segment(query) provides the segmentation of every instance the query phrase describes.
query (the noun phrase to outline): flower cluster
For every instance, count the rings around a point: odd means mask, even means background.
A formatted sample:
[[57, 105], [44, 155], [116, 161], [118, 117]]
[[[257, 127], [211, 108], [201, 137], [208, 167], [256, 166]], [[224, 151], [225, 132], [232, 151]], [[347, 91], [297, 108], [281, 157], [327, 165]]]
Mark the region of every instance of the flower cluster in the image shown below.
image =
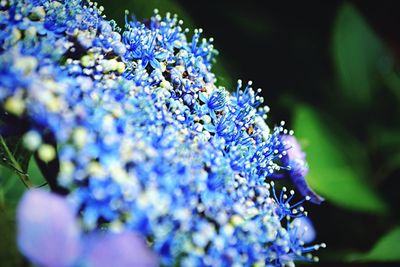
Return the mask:
[[[285, 130], [283, 122], [270, 131], [265, 122], [269, 108], [262, 106], [263, 100], [260, 89], [254, 90], [251, 81], [244, 85], [239, 79], [236, 91], [231, 94], [224, 88], [216, 86], [216, 78], [211, 69], [216, 53], [211, 39], [201, 38], [202, 29], [195, 30], [191, 37], [176, 15], [159, 16], [157, 9], [152, 18], [143, 23], [132, 18], [127, 13], [124, 29], [119, 28], [114, 21], [108, 21], [98, 4], [83, 0], [52, 1], [48, 0], [0, 1], [0, 106], [4, 122], [0, 129], [2, 135], [22, 134], [24, 146], [38, 155], [38, 159], [46, 163], [57, 161], [56, 184], [50, 184], [53, 191], [64, 194], [78, 212], [77, 216], [83, 232], [90, 233], [102, 229], [108, 231], [133, 231], [144, 236], [163, 265], [202, 266], [279, 266], [290, 265], [297, 260], [316, 260], [309, 253], [325, 244], [305, 246], [310, 239], [304, 228], [304, 201], [319, 203], [323, 200], [309, 188], [304, 178], [308, 171], [305, 159], [291, 131]], [[293, 204], [294, 191], [277, 193], [272, 180], [289, 176], [304, 198]]]

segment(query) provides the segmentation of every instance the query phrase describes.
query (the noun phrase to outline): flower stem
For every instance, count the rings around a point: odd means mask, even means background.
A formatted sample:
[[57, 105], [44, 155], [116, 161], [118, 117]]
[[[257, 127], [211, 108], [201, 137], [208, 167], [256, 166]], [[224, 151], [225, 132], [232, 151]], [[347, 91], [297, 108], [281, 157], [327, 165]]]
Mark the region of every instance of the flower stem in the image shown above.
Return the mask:
[[27, 188], [31, 188], [33, 185], [30, 179], [29, 180], [29, 175], [25, 172], [23, 170], [21, 166], [15, 158], [14, 156], [9, 149], [3, 137], [0, 134], [0, 144], [3, 148], [8, 158], [11, 162], [12, 165], [15, 172], [18, 176], [22, 182]]

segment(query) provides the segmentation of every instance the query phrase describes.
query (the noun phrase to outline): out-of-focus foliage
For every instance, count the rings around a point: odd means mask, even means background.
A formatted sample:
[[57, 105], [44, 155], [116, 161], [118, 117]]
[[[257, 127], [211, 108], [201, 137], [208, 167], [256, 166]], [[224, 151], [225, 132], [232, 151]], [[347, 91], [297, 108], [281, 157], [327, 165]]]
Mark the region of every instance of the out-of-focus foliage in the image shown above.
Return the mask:
[[339, 8], [333, 31], [333, 54], [339, 81], [343, 96], [354, 104], [361, 104], [366, 105], [372, 100], [373, 94], [373, 90], [377, 89], [379, 81], [379, 64], [383, 57], [387, 55], [387, 51], [381, 41], [361, 16], [357, 10], [351, 4], [347, 3]]
[[[309, 184], [329, 201], [343, 207], [352, 209], [377, 213], [383, 213], [387, 210], [385, 204], [367, 182], [363, 179], [367, 172], [362, 168], [365, 161], [348, 157], [343, 152], [342, 146], [347, 143], [354, 148], [354, 155], [359, 155], [364, 152], [356, 140], [341, 140], [332, 132], [325, 126], [330, 124], [321, 119], [315, 111], [310, 107], [303, 105], [296, 108], [294, 119], [294, 127], [296, 135], [304, 142], [304, 147], [310, 167], [310, 172], [308, 178]], [[336, 128], [335, 132], [341, 130]]]
[[354, 259], [360, 261], [370, 261], [379, 262], [386, 261], [393, 262], [400, 261], [399, 245], [400, 237], [400, 227], [396, 227], [383, 236], [374, 246], [371, 250], [363, 255], [359, 256], [354, 256]]
[[22, 258], [17, 249], [15, 236], [16, 230], [16, 225], [15, 208], [24, 190], [24, 188], [16, 174], [14, 174], [12, 170], [0, 165], [0, 234], [1, 238], [0, 247], [0, 263], [6, 266], [22, 266]]

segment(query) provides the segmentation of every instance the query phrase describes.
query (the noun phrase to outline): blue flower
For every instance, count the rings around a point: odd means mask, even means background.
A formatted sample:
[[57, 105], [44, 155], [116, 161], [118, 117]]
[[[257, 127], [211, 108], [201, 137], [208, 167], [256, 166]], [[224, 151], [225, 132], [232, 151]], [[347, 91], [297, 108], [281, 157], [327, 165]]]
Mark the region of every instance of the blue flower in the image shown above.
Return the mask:
[[226, 92], [222, 90], [216, 90], [211, 93], [209, 97], [206, 96], [205, 93], [201, 92], [199, 94], [199, 99], [206, 104], [204, 105], [205, 109], [205, 112], [209, 114], [215, 122], [217, 118], [215, 112], [222, 111], [225, 107], [227, 103], [226, 96]]
[[283, 187], [281, 192], [278, 197], [277, 193], [276, 192], [274, 182], [270, 182], [271, 185], [273, 197], [274, 201], [279, 205], [276, 208], [276, 212], [280, 219], [293, 217], [291, 218], [300, 218], [306, 215], [307, 214], [304, 210], [304, 206], [300, 206], [306, 201], [308, 201], [311, 199], [308, 196], [292, 205], [290, 202], [293, 198], [295, 193], [292, 189], [287, 195], [287, 188]]

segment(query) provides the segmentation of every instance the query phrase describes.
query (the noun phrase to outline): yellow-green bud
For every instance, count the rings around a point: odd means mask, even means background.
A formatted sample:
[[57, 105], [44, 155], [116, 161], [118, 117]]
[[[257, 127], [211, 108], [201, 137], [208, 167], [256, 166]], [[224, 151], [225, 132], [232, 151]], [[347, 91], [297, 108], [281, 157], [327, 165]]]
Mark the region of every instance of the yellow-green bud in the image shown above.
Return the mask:
[[15, 96], [8, 98], [4, 104], [4, 109], [8, 112], [18, 116], [22, 115], [25, 109], [25, 105], [24, 101], [20, 98]]
[[31, 14], [29, 15], [29, 19], [33, 21], [36, 21], [43, 20], [45, 16], [46, 15], [45, 10], [43, 6], [38, 6], [33, 8]]
[[41, 144], [38, 151], [38, 155], [40, 159], [46, 162], [48, 162], [52, 160], [56, 157], [56, 152], [55, 148], [51, 145], [47, 144]]

